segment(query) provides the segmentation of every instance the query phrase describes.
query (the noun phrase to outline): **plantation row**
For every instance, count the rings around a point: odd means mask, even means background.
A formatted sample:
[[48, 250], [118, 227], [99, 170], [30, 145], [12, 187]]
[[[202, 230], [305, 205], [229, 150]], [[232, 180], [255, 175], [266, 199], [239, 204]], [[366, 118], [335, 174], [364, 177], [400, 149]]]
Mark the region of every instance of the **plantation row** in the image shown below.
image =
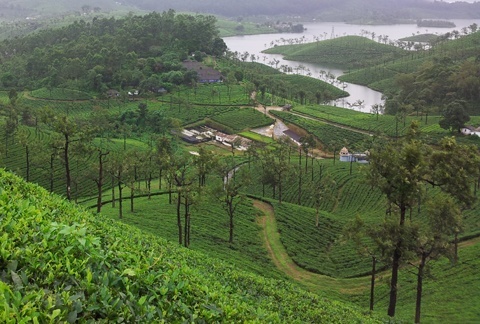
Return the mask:
[[319, 121], [308, 119], [288, 113], [279, 111], [272, 111], [271, 113], [284, 121], [295, 125], [306, 130], [320, 140], [323, 145], [331, 150], [336, 147], [338, 151], [341, 147], [346, 146], [350, 149], [357, 150], [365, 150], [369, 148], [368, 143], [372, 142], [371, 136], [346, 129], [341, 128]]
[[28, 320], [40, 322], [69, 321], [118, 321], [139, 322], [193, 320], [228, 322], [265, 321], [276, 323], [291, 322], [355, 321], [370, 322], [380, 322], [374, 318], [365, 317], [356, 309], [337, 302], [330, 302], [315, 295], [304, 291], [290, 283], [268, 279], [236, 270], [231, 266], [198, 253], [177, 247], [159, 238], [109, 220], [100, 215], [95, 216], [78, 210], [72, 205], [31, 184], [27, 184], [10, 174], [0, 171], [0, 204], [1, 216], [0, 229], [3, 234], [2, 257], [9, 273], [0, 283], [0, 296], [4, 302], [0, 304], [0, 320], [5, 323]]

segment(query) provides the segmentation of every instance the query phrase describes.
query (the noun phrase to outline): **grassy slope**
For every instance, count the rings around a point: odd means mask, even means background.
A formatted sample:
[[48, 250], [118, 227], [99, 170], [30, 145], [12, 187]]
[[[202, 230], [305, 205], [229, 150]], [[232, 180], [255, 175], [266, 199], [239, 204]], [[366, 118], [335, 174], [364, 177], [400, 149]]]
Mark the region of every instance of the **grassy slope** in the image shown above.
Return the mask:
[[204, 255], [169, 244], [163, 240], [118, 223], [113, 223], [102, 217], [89, 214], [31, 184], [27, 184], [13, 175], [0, 170], [0, 224], [2, 236], [1, 244], [0, 321], [9, 323], [17, 320], [58, 321], [92, 320], [116, 321], [122, 319], [128, 322], [150, 322], [162, 319], [168, 322], [196, 321], [245, 322], [326, 322], [375, 322], [375, 319], [366, 317], [357, 310], [343, 304], [322, 299], [286, 282], [271, 280], [236, 270], [231, 266], [209, 258]]
[[345, 36], [339, 38], [306, 44], [294, 45], [283, 45], [268, 49], [263, 52], [273, 54], [284, 54], [286, 59], [300, 61], [338, 66], [345, 68], [358, 68], [362, 66], [369, 66], [380, 61], [387, 61], [404, 56], [406, 51], [393, 46], [378, 43], [367, 38], [358, 36]]
[[402, 57], [394, 60], [386, 61], [378, 61], [376, 65], [357, 70], [340, 77], [342, 81], [350, 82], [365, 85], [377, 90], [382, 91], [390, 89], [394, 86], [394, 79], [397, 74], [402, 73], [411, 73], [417, 71], [424, 63], [433, 58], [433, 56], [444, 57], [448, 56], [456, 60], [463, 60], [471, 57], [473, 60], [478, 54], [478, 48], [480, 41], [480, 33], [477, 32], [463, 37], [438, 44], [431, 51], [418, 51], [420, 52], [411, 51]]

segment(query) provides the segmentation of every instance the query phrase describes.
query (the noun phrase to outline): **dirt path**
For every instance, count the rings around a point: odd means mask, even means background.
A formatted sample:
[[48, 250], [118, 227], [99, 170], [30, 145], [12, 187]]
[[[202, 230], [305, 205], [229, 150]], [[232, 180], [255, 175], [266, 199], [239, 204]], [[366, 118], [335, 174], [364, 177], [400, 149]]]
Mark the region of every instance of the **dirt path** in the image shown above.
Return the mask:
[[[257, 223], [262, 227], [262, 238], [269, 255], [276, 267], [287, 276], [291, 278], [309, 290], [322, 295], [328, 294], [330, 296], [335, 295], [340, 299], [348, 300], [349, 296], [362, 295], [369, 289], [369, 281], [366, 277], [360, 278], [344, 279], [340, 278], [338, 279], [310, 272], [300, 267], [291, 259], [281, 241], [280, 238], [272, 205], [262, 201], [254, 200], [253, 204], [255, 208], [261, 211], [264, 215], [257, 217]], [[460, 243], [458, 247], [467, 247], [480, 243], [480, 236]], [[377, 280], [388, 277], [389, 272], [377, 274]]]
[[289, 256], [280, 240], [280, 236], [278, 232], [273, 207], [269, 204], [258, 200], [254, 200], [254, 206], [264, 214], [258, 218], [257, 222], [262, 228], [262, 236], [266, 248], [273, 262], [277, 268], [285, 274], [310, 290], [319, 294], [332, 293], [338, 296], [353, 295], [357, 295], [368, 289], [368, 281], [361, 278], [351, 279], [337, 279], [307, 271], [299, 267]]

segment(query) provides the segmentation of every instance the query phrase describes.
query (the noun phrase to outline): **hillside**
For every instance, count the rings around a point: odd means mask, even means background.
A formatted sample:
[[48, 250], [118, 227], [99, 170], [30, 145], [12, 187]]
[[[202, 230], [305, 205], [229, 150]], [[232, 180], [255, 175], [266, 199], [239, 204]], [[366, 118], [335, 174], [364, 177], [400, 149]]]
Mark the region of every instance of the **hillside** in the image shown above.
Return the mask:
[[108, 11], [117, 10], [126, 11], [130, 10], [165, 11], [171, 9], [184, 12], [206, 13], [230, 17], [250, 17], [257, 20], [262, 16], [295, 17], [302, 16], [304, 21], [312, 18], [325, 21], [345, 21], [354, 23], [373, 24], [389, 24], [400, 23], [410, 20], [428, 18], [442, 19], [475, 18], [480, 17], [480, 4], [463, 2], [451, 3], [440, 1], [426, 1], [405, 0], [400, 2], [392, 0], [304, 0], [295, 3], [285, 0], [268, 0], [260, 2], [249, 0], [241, 2], [230, 0], [220, 2], [212, 0], [197, 1], [189, 0], [164, 1], [146, 0], [125, 0], [121, 1], [107, 0], [94, 1], [90, 0], [84, 0], [80, 2], [44, 0], [0, 0], [0, 7], [6, 19], [31, 17], [36, 16], [47, 16], [62, 15], [68, 12], [85, 13], [91, 11]]
[[263, 51], [269, 54], [281, 54], [285, 56], [285, 59], [290, 60], [313, 63], [319, 63], [327, 65], [351, 69], [369, 66], [375, 64], [380, 61], [391, 61], [407, 55], [406, 51], [396, 47], [379, 43], [364, 37], [356, 36], [346, 36], [338, 38], [310, 43], [297, 45], [280, 45]]
[[2, 236], [0, 271], [2, 278], [0, 282], [0, 321], [7, 323], [29, 319], [33, 321], [103, 321], [150, 322], [160, 320], [170, 322], [194, 321], [221, 322], [355, 322], [372, 323], [381, 321], [363, 315], [355, 308], [308, 293], [287, 282], [271, 280], [236, 270], [231, 266], [168, 243], [163, 240], [131, 228], [88, 213], [34, 185], [26, 183], [10, 173], [0, 170], [0, 225]]

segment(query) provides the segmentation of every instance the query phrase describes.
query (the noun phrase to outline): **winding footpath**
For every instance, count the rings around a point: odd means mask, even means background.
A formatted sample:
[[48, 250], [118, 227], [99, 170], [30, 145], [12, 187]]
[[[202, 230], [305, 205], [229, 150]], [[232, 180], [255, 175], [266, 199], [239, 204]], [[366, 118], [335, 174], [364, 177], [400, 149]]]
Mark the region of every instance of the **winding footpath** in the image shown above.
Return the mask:
[[291, 259], [281, 241], [276, 222], [273, 207], [268, 203], [258, 200], [254, 200], [254, 207], [261, 211], [263, 215], [258, 217], [257, 222], [261, 227], [263, 236], [264, 243], [270, 257], [275, 265], [280, 271], [300, 284], [309, 290], [320, 295], [326, 295], [327, 290], [330, 297], [333, 295], [344, 300], [345, 296], [358, 295], [369, 289], [369, 281], [363, 278], [345, 279], [338, 279], [311, 272], [301, 268]]

